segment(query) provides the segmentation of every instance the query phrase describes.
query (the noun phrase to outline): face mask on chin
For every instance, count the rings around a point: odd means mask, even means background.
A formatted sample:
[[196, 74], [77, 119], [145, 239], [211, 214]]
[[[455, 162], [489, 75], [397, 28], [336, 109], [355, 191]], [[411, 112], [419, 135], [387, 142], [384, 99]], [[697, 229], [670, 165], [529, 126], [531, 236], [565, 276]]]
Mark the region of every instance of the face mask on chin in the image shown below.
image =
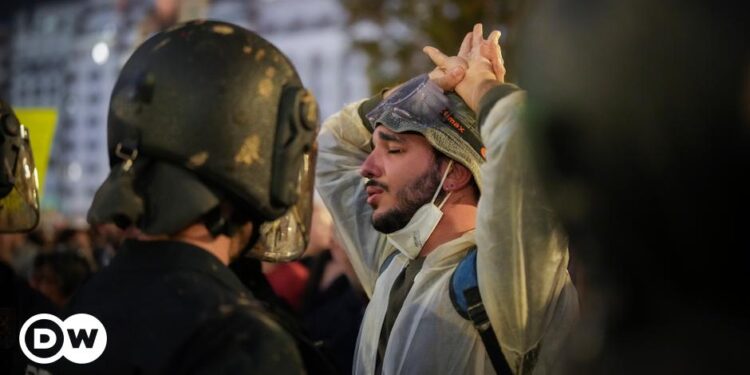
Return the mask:
[[387, 240], [390, 243], [411, 259], [416, 258], [427, 240], [430, 236], [443, 216], [442, 207], [449, 197], [452, 192], [448, 193], [439, 206], [435, 205], [435, 201], [453, 164], [453, 160], [450, 160], [445, 172], [435, 192], [431, 201], [425, 204], [416, 211], [409, 222], [401, 229], [387, 235]]

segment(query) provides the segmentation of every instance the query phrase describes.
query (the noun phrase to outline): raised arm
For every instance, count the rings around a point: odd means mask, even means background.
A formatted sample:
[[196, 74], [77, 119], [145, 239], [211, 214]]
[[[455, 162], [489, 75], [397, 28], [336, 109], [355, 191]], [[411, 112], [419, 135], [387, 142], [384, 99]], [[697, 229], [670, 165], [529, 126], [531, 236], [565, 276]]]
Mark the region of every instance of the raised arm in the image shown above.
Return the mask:
[[371, 295], [377, 278], [380, 265], [386, 255], [384, 251], [386, 244], [385, 237], [373, 229], [371, 222], [372, 209], [366, 203], [366, 194], [364, 188], [364, 179], [360, 175], [360, 167], [370, 152], [371, 133], [365, 125], [359, 113], [361, 106], [368, 106], [369, 101], [361, 101], [346, 106], [339, 112], [333, 115], [325, 121], [318, 138], [319, 150], [316, 177], [316, 187], [333, 218], [335, 227], [359, 280], [367, 294]]
[[[387, 246], [385, 236], [377, 232], [371, 224], [372, 208], [366, 203], [365, 180], [360, 174], [360, 167], [371, 151], [372, 126], [365, 118], [365, 114], [375, 107], [382, 99], [380, 94], [368, 100], [351, 104], [325, 121], [318, 139], [319, 151], [316, 186], [332, 215], [343, 244], [352, 262], [353, 267], [366, 292], [371, 295], [382, 263], [389, 254], [383, 253]], [[442, 86], [453, 87], [462, 79], [466, 66], [465, 59], [460, 57], [445, 57], [439, 67], [429, 73], [429, 78]], [[388, 97], [398, 86], [383, 93], [382, 97]], [[467, 39], [461, 49], [468, 51]]]
[[478, 249], [477, 268], [480, 293], [491, 322], [508, 361], [517, 374], [526, 373], [540, 361], [551, 362], [577, 313], [577, 296], [567, 272], [568, 259], [567, 238], [548, 205], [539, 182], [531, 165], [520, 122], [525, 96], [517, 87], [504, 83], [504, 69], [498, 69], [497, 62], [503, 63], [498, 43], [499, 32], [493, 32], [487, 40], [483, 39], [480, 25], [474, 29], [465, 78], [455, 89], [480, 116], [482, 138], [486, 148], [486, 161], [481, 169], [483, 185], [478, 207], [476, 236]]

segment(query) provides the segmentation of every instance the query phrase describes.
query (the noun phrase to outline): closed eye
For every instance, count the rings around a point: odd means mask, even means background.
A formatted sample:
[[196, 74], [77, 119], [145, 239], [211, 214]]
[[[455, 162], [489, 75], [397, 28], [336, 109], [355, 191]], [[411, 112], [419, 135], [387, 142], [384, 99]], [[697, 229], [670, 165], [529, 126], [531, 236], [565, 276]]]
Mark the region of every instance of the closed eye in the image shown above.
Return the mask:
[[391, 154], [397, 154], [402, 152], [402, 150], [400, 149], [388, 149], [388, 153]]

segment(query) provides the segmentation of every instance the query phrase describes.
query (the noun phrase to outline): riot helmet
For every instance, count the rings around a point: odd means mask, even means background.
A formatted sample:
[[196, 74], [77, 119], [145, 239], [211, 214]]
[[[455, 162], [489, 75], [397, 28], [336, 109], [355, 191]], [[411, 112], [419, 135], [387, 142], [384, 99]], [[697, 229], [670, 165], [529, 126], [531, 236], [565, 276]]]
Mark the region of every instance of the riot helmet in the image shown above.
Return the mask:
[[0, 217], [0, 232], [23, 232], [32, 230], [38, 224], [39, 215], [38, 177], [32, 154], [28, 129], [20, 123], [13, 110], [7, 103], [0, 99], [0, 164]]
[[[201, 219], [215, 235], [231, 232], [237, 225], [250, 221], [254, 223], [254, 235], [259, 235], [262, 241], [252, 254], [267, 260], [286, 260], [300, 255], [306, 245], [311, 209], [315, 148], [314, 141], [318, 125], [318, 112], [315, 98], [303, 86], [291, 62], [273, 45], [255, 33], [225, 22], [197, 20], [185, 23], [156, 34], [138, 47], [123, 67], [112, 93], [108, 121], [108, 144], [111, 173], [97, 193], [89, 213], [89, 221], [93, 223], [112, 221], [123, 227], [134, 225], [147, 234], [172, 234]], [[221, 208], [223, 202], [230, 202], [235, 209], [233, 214], [226, 216]]]

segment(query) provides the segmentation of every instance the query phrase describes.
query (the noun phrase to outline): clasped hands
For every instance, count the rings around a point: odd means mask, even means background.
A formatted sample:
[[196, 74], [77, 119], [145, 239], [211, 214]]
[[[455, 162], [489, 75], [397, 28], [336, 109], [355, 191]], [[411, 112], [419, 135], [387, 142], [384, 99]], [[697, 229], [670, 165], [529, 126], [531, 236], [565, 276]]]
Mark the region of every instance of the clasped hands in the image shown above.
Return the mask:
[[491, 32], [487, 38], [483, 38], [483, 28], [481, 24], [476, 24], [471, 32], [467, 33], [456, 56], [447, 56], [436, 48], [430, 46], [424, 47], [423, 51], [427, 54], [437, 67], [429, 74], [429, 78], [445, 91], [455, 91], [476, 114], [481, 98], [493, 87], [504, 83], [505, 69], [501, 51], [499, 44], [500, 32], [496, 30]]

